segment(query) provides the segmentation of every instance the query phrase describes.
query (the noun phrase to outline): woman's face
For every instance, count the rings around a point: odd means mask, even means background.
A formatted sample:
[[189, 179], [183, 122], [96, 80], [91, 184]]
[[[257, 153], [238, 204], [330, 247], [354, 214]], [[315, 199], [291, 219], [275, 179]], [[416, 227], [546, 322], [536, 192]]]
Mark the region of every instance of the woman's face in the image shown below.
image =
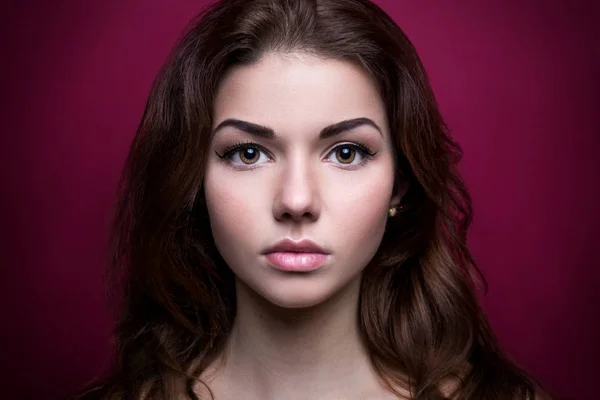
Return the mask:
[[[360, 273], [377, 251], [384, 232], [389, 206], [398, 204], [402, 194], [392, 195], [395, 171], [391, 141], [384, 106], [373, 81], [358, 67], [348, 62], [322, 59], [302, 54], [271, 54], [264, 56], [258, 64], [233, 68], [221, 82], [214, 105], [213, 137], [208, 157], [204, 188], [213, 236], [217, 247], [243, 287], [255, 292], [273, 304], [288, 308], [315, 306], [360, 280]], [[287, 240], [287, 246], [273, 249], [279, 242]], [[319, 248], [305, 246], [309, 241]]]

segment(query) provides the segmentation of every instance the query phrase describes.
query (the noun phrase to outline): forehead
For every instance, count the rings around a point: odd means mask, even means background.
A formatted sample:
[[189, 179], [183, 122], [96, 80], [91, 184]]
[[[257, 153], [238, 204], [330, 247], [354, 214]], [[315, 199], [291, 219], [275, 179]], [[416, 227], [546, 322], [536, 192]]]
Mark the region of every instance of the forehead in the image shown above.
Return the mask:
[[367, 117], [376, 121], [384, 129], [386, 125], [384, 105], [374, 82], [368, 73], [355, 64], [346, 61], [319, 58], [304, 54], [288, 54], [268, 53], [258, 63], [247, 66], [238, 66], [229, 71], [224, 77], [218, 89], [214, 107], [214, 125], [227, 118], [237, 118], [249, 120], [256, 123], [264, 123], [274, 127], [318, 129], [325, 125], [341, 120], [360, 117]]

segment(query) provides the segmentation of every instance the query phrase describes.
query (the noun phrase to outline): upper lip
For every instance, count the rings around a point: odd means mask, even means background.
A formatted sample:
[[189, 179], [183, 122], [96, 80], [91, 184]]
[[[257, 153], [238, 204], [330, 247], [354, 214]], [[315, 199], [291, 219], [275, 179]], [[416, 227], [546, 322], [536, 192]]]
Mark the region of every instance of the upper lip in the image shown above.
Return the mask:
[[265, 254], [277, 252], [296, 252], [315, 253], [319, 253], [328, 254], [328, 252], [319, 246], [314, 242], [310, 240], [304, 239], [299, 241], [295, 241], [286, 238], [278, 242], [274, 245], [268, 248], [264, 253]]

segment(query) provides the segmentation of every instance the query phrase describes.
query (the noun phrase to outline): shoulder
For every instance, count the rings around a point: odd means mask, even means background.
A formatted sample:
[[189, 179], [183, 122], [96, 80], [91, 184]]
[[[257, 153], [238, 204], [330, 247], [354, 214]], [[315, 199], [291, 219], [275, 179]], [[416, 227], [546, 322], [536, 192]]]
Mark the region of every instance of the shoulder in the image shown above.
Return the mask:
[[548, 394], [543, 392], [539, 390], [537, 390], [535, 394], [534, 400], [553, 400]]
[[[534, 391], [535, 389], [534, 397], [527, 397], [527, 399], [525, 400], [554, 400], [549, 394], [540, 387], [538, 385], [534, 385]], [[516, 400], [522, 400], [522, 397], [518, 396], [520, 397], [513, 399]]]

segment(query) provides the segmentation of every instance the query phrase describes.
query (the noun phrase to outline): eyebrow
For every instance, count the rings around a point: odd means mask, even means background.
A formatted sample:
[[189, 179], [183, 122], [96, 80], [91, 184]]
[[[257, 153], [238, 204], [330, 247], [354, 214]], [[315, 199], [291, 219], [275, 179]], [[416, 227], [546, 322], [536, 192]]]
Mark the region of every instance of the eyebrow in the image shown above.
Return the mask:
[[[341, 121], [323, 128], [319, 134], [319, 139], [326, 139], [356, 128], [365, 125], [373, 127], [383, 136], [381, 129], [373, 120], [363, 117]], [[213, 131], [212, 135], [214, 136], [220, 129], [227, 127], [232, 127], [250, 134], [270, 139], [275, 139], [276, 135], [273, 129], [269, 127], [237, 119], [226, 119], [219, 124]]]

